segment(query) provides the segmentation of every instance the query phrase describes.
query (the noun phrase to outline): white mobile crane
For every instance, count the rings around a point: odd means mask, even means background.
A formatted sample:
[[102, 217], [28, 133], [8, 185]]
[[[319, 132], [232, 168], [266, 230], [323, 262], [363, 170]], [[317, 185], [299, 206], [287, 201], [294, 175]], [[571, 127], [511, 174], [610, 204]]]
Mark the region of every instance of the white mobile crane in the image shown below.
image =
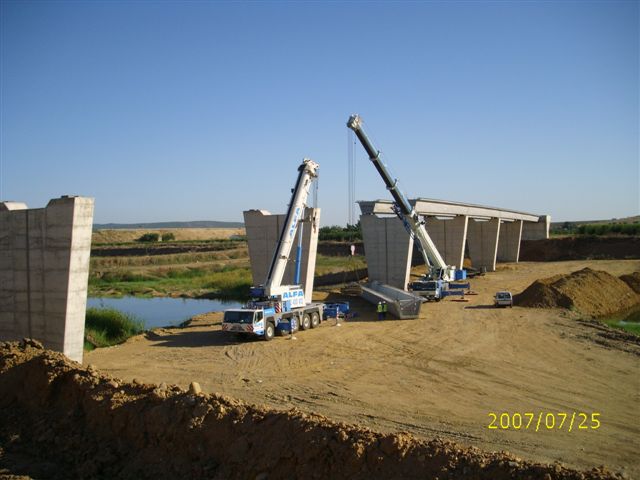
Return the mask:
[[454, 281], [456, 268], [447, 265], [426, 231], [425, 224], [407, 198], [399, 188], [397, 180], [393, 178], [380, 158], [380, 153], [372, 144], [362, 128], [362, 121], [359, 115], [352, 115], [347, 122], [348, 128], [352, 129], [360, 141], [371, 161], [380, 175], [394, 199], [393, 211], [402, 221], [409, 234], [417, 241], [417, 246], [423, 257], [428, 269], [427, 275], [422, 279], [409, 285], [415, 290], [426, 290], [433, 287], [438, 291], [446, 287], [449, 281]]
[[252, 299], [243, 309], [230, 309], [225, 311], [222, 327], [222, 331], [261, 336], [270, 341], [278, 330], [282, 333], [289, 332], [293, 333], [299, 327], [303, 330], [317, 327], [322, 320], [323, 304], [319, 303], [306, 304], [304, 292], [299, 284], [302, 231], [299, 236], [300, 240], [297, 251], [294, 285], [282, 285], [284, 275], [291, 253], [296, 234], [303, 219], [307, 201], [313, 180], [318, 176], [319, 165], [310, 159], [304, 159], [298, 170], [298, 178], [293, 190], [288, 210], [264, 284], [251, 288], [250, 295]]

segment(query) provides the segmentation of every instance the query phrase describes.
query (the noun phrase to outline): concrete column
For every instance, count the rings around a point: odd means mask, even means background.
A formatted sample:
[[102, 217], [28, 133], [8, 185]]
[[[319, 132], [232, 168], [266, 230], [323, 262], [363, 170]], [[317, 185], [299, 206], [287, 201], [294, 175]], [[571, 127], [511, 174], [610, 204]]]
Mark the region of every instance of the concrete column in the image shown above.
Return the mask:
[[543, 215], [539, 217], [538, 222], [524, 222], [522, 230], [522, 240], [532, 240], [547, 239], [549, 238], [549, 234], [551, 219], [550, 215]]
[[495, 271], [498, 242], [500, 230], [500, 220], [497, 218], [493, 218], [487, 221], [479, 221], [473, 220], [468, 222], [468, 234], [467, 238], [471, 260], [473, 268], [480, 269], [484, 267], [488, 271]]
[[72, 359], [81, 362], [83, 357], [84, 331], [94, 199], [81, 197], [63, 197], [50, 201], [45, 209], [14, 208], [13, 202], [0, 203], [0, 340], [15, 340], [27, 337], [39, 340], [48, 348], [60, 351]]
[[523, 221], [521, 220], [517, 220], [513, 222], [503, 222], [500, 227], [498, 247], [497, 257], [497, 261], [504, 262], [518, 262]]
[[361, 215], [360, 219], [361, 223], [365, 253], [370, 281], [375, 281], [401, 289], [406, 290], [410, 274], [411, 258], [413, 250], [413, 240], [406, 231], [401, 221], [396, 217], [381, 218], [374, 215]]
[[[254, 285], [259, 285], [265, 282], [285, 220], [286, 214], [275, 215], [263, 210], [251, 210], [243, 212], [253, 280]], [[319, 227], [320, 209], [306, 208], [303, 223], [301, 281], [307, 303], [311, 302], [312, 298], [315, 270]], [[295, 274], [295, 251], [300, 233], [300, 229], [298, 229], [289, 261], [283, 277], [283, 285], [293, 285]]]
[[447, 265], [454, 266], [459, 269], [463, 268], [464, 255], [468, 224], [468, 217], [464, 215], [460, 215], [450, 219], [439, 219], [435, 217], [428, 217], [426, 223], [427, 232], [435, 244], [439, 252], [444, 259]]

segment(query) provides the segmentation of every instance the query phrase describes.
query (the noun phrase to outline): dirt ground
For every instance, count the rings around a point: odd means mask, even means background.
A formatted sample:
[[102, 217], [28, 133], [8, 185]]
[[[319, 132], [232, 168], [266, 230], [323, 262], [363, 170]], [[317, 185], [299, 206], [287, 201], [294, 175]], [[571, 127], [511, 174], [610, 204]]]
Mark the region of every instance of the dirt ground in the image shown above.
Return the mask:
[[[351, 305], [360, 315], [337, 328], [333, 319], [317, 329], [295, 334], [295, 339], [277, 338], [273, 341], [237, 341], [220, 330], [221, 313], [204, 315], [184, 329], [163, 329], [135, 338], [120, 346], [86, 353], [84, 362], [128, 381], [175, 384], [187, 388], [191, 381], [198, 381], [205, 392], [226, 394], [255, 404], [284, 409], [295, 407], [340, 421], [362, 425], [384, 432], [406, 431], [429, 439], [435, 436], [490, 450], [507, 450], [527, 460], [562, 463], [581, 469], [604, 465], [631, 478], [640, 477], [637, 447], [640, 443], [640, 423], [638, 417], [640, 394], [640, 344], [623, 334], [618, 335], [594, 322], [582, 321], [576, 312], [554, 309], [493, 309], [491, 296], [498, 290], [522, 291], [535, 280], [588, 267], [618, 275], [640, 270], [640, 259], [507, 264], [500, 266], [497, 272], [472, 280], [472, 289], [477, 292], [467, 303], [448, 301], [423, 305], [420, 319], [377, 321], [371, 306], [355, 298]], [[534, 428], [515, 430], [489, 429], [490, 413], [529, 413], [600, 413], [601, 428], [580, 430]], [[336, 292], [316, 292], [316, 300], [339, 300]]]

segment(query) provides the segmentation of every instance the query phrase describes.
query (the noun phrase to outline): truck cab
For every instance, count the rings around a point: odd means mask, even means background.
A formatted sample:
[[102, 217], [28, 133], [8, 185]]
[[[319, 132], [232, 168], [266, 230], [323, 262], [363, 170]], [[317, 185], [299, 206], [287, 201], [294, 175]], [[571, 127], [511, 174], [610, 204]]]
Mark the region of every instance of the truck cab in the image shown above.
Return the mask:
[[427, 301], [440, 301], [444, 296], [443, 292], [447, 290], [448, 283], [442, 280], [432, 280], [425, 279], [414, 282], [409, 285], [410, 289], [416, 293], [426, 298]]
[[259, 309], [232, 309], [224, 311], [224, 316], [222, 326], [223, 331], [239, 333], [240, 334], [252, 334], [264, 337], [268, 339], [272, 338], [275, 334], [275, 326], [272, 318], [268, 318], [268, 312], [261, 308]]

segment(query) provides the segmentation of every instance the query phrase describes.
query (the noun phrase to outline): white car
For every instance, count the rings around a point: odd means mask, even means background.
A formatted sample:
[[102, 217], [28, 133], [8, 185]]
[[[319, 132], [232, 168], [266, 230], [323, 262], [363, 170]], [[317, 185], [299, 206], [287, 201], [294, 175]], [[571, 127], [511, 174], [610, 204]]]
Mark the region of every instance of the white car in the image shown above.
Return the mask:
[[513, 298], [511, 292], [507, 291], [500, 291], [496, 293], [494, 299], [494, 303], [496, 307], [513, 307]]

